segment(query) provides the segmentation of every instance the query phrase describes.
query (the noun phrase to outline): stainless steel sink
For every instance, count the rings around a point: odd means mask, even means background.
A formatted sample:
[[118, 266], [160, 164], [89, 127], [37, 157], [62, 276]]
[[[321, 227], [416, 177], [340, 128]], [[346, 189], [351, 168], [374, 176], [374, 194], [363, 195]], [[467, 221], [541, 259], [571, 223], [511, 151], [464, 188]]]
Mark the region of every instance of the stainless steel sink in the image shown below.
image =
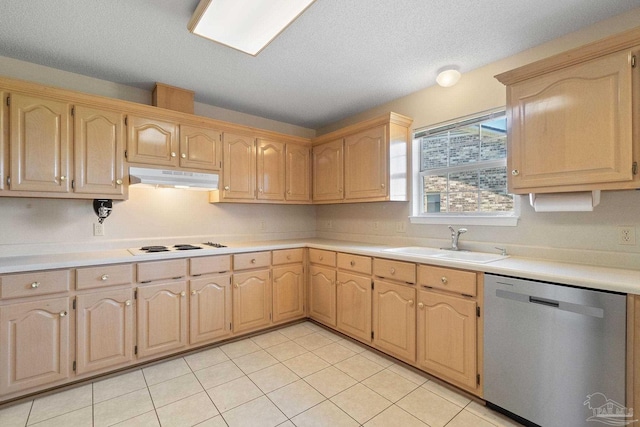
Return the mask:
[[510, 257], [507, 255], [503, 255], [490, 253], [466, 251], [452, 251], [434, 248], [414, 246], [415, 247], [402, 247], [385, 249], [382, 251], [421, 257], [432, 258], [448, 259], [465, 262], [476, 263], [488, 263], [504, 259]]

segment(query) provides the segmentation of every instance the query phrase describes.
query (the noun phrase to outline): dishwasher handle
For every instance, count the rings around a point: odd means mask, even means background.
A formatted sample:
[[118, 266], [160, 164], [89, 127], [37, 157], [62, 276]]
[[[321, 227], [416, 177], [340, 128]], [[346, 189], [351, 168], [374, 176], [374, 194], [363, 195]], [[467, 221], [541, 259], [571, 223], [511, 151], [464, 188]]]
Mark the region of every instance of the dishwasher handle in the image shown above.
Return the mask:
[[525, 303], [531, 303], [546, 306], [560, 310], [593, 317], [600, 318], [604, 318], [604, 310], [599, 307], [592, 307], [587, 305], [579, 304], [563, 301], [552, 300], [521, 293], [499, 289], [496, 289], [496, 297], [515, 301]]
[[559, 308], [560, 303], [558, 301], [541, 298], [539, 297], [529, 296], [529, 302], [532, 303], [539, 304], [551, 307]]

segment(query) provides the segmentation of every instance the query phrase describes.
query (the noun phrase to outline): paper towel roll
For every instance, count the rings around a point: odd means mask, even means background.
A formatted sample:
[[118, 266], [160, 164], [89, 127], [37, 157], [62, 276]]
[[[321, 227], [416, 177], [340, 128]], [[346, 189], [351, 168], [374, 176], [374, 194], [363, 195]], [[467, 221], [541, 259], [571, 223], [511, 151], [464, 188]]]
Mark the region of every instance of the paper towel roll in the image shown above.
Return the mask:
[[562, 193], [552, 193], [542, 194], [530, 193], [530, 203], [536, 212], [553, 212], [576, 211], [593, 211], [593, 208], [599, 204], [600, 200], [600, 190], [593, 190], [595, 191]]

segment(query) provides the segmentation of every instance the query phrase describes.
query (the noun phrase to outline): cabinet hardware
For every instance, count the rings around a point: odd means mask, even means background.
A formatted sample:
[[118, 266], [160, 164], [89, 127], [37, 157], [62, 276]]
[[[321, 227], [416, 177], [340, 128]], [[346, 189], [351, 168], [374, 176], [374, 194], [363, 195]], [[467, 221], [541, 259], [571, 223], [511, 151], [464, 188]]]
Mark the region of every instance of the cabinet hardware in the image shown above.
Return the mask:
[[478, 317], [480, 317], [480, 307], [478, 307], [476, 308], [477, 316]]
[[518, 169], [513, 169], [515, 170], [511, 170], [513, 171], [511, 172], [513, 176], [518, 176], [520, 172], [519, 171]]
[[232, 330], [232, 323], [230, 322], [229, 326], [229, 330]]
[[637, 175], [638, 173], [638, 164], [637, 162], [633, 162], [632, 167], [632, 173], [633, 175]]
[[374, 290], [374, 281], [372, 281], [371, 284], [371, 289]]
[[442, 284], [446, 285], [448, 282], [448, 281], [447, 277], [443, 276], [442, 276], [440, 280]]
[[180, 294], [181, 297], [185, 297], [186, 296], [186, 292], [184, 291], [183, 290]]
[[117, 185], [122, 185], [123, 182], [122, 179], [117, 179], [116, 182]]
[[228, 186], [224, 186], [224, 190], [229, 191], [230, 189], [231, 188], [227, 185]]
[[371, 335], [371, 339], [374, 339], [374, 333], [372, 330]]
[[350, 264], [353, 268], [355, 265], [355, 261], [351, 261]]
[[193, 277], [198, 277], [202, 275], [203, 274], [192, 274]]
[[7, 185], [10, 186], [11, 182], [11, 180], [9, 176], [7, 176]]
[[631, 64], [632, 68], [635, 68], [636, 66], [636, 57], [634, 54], [631, 58]]
[[125, 117], [124, 120], [124, 124], [127, 125], [128, 125], [128, 117]]
[[480, 385], [480, 374], [477, 374], [477, 385]]
[[131, 306], [131, 300], [126, 300], [125, 302], [125, 306]]
[[134, 299], [137, 299], [138, 292], [136, 289], [134, 292]]
[[74, 189], [75, 189], [75, 180], [74, 178], [71, 182], [71, 188]]
[[191, 295], [196, 295], [197, 291], [196, 293], [196, 290], [192, 290], [191, 293]]
[[137, 355], [138, 353], [138, 346], [136, 346], [138, 345], [134, 346], [134, 354]]
[[76, 310], [76, 298], [74, 298], [72, 304], [72, 309], [75, 310]]
[[108, 280], [109, 276], [107, 274], [103, 274], [101, 277], [101, 280], [104, 281]]
[[424, 308], [424, 303], [420, 302], [419, 304], [418, 302], [418, 306], [421, 310], [422, 309]]
[[74, 116], [75, 111], [75, 107], [71, 107], [71, 110], [70, 115], [73, 116]]
[[408, 303], [408, 304], [411, 308], [412, 306], [413, 308], [414, 302], [413, 300], [409, 300]]
[[187, 157], [185, 153], [182, 153], [181, 156], [181, 158], [186, 159], [186, 157]]
[[471, 295], [462, 293], [461, 295], [464, 297], [474, 298], [473, 297], [472, 295]]
[[31, 288], [35, 288], [34, 289], [39, 287], [40, 286], [40, 282], [34, 282], [31, 284]]
[[60, 180], [63, 181], [65, 181], [67, 179], [66, 176], [62, 175], [64, 176], [60, 176]]
[[60, 318], [61, 317], [63, 317], [67, 316], [68, 312], [67, 311], [63, 311], [59, 313]]
[[72, 369], [75, 373], [76, 369], [76, 361], [73, 361]]
[[172, 278], [173, 280], [180, 279], [184, 276], [177, 276]]
[[395, 268], [391, 268], [390, 270], [390, 274], [393, 275], [394, 275], [396, 271]]
[[128, 152], [126, 149], [124, 153], [125, 158], [128, 158]]

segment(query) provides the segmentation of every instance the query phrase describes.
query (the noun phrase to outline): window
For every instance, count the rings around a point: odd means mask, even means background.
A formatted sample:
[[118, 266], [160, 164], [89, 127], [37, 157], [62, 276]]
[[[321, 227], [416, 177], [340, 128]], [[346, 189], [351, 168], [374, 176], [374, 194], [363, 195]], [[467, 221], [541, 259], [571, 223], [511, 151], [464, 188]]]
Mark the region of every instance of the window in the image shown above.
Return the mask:
[[413, 222], [450, 222], [453, 217], [464, 223], [481, 223], [498, 225], [498, 218], [508, 218], [503, 225], [515, 225], [516, 219], [513, 195], [507, 193], [506, 142], [506, 118], [504, 110], [429, 129], [417, 130], [413, 137], [418, 159], [414, 159], [414, 164], [419, 170], [416, 177], [414, 196], [414, 215], [426, 219], [440, 218], [444, 221], [430, 220]]

